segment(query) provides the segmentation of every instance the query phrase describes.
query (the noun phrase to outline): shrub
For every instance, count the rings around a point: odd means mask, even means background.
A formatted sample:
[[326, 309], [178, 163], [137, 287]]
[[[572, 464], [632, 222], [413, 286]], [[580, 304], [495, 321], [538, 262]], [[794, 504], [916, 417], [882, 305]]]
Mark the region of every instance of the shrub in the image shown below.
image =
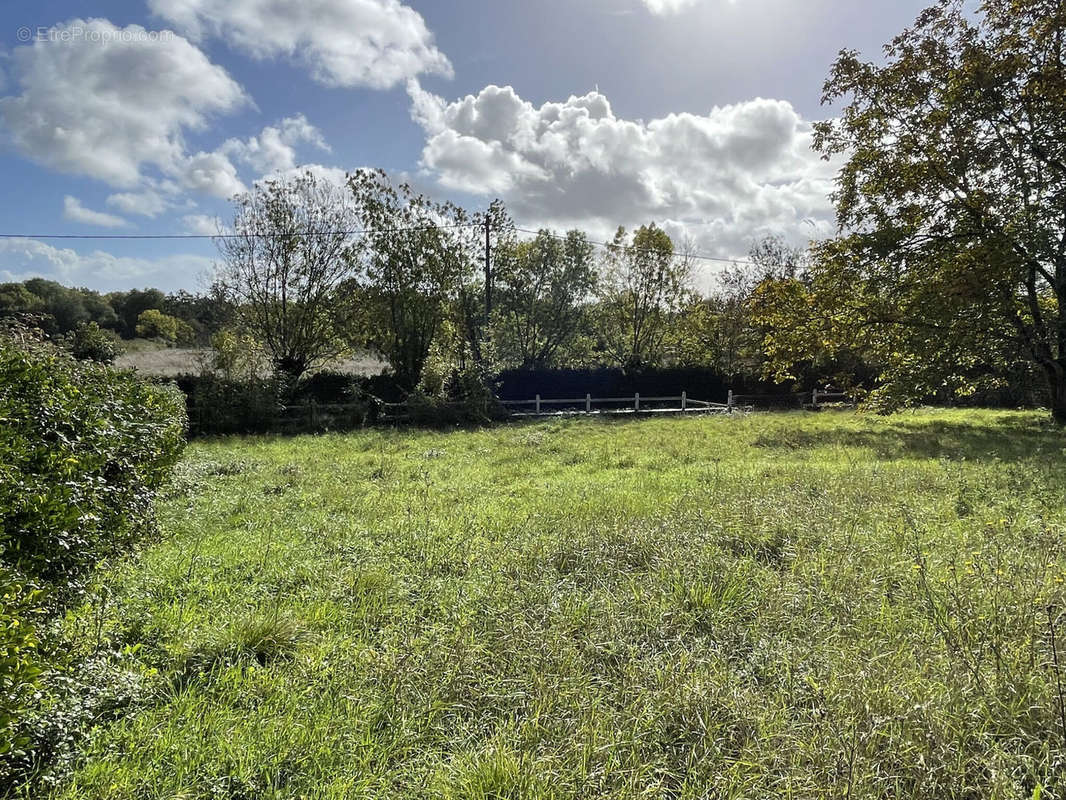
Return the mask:
[[185, 430], [185, 408], [177, 391], [142, 381], [131, 372], [123, 372], [89, 361], [80, 361], [45, 343], [21, 343], [0, 335], [0, 515], [0, 559], [17, 572], [55, 586], [64, 585], [106, 557], [124, 549], [151, 531], [153, 523], [151, 503], [154, 491], [163, 483], [182, 450]]
[[137, 319], [136, 332], [137, 336], [148, 339], [160, 339], [170, 344], [189, 344], [195, 340], [195, 332], [189, 324], [181, 320], [166, 314], [156, 309], [149, 309], [141, 313]]
[[190, 436], [266, 433], [275, 429], [282, 405], [283, 389], [274, 378], [253, 377], [237, 380], [211, 373], [178, 376], [176, 384], [187, 397]]
[[406, 400], [408, 419], [415, 424], [436, 425], [483, 423], [502, 418], [504, 414], [494, 392], [492, 375], [487, 367], [473, 355], [469, 344], [447, 323], [432, 344], [424, 366], [419, 384]]
[[253, 379], [267, 373], [269, 365], [269, 359], [261, 344], [251, 336], [227, 329], [218, 332], [211, 337], [211, 353], [209, 363], [204, 365], [203, 372], [216, 372], [229, 381]]
[[64, 344], [74, 357], [81, 360], [89, 360], [106, 364], [112, 364], [121, 351], [116, 336], [113, 332], [102, 329], [96, 322], [80, 323], [77, 328], [64, 339]]
[[[0, 792], [12, 779], [12, 765], [25, 758], [30, 738], [27, 718], [33, 711], [36, 678], [49, 665], [46, 651], [38, 648], [32, 622], [55, 612], [77, 593], [82, 577], [103, 559], [123, 551], [154, 531], [153, 497], [182, 451], [185, 426], [184, 404], [175, 389], [146, 383], [130, 372], [121, 372], [92, 360], [82, 361], [24, 331], [0, 331]], [[56, 653], [55, 642], [46, 649]]]
[[0, 786], [4, 781], [4, 761], [21, 755], [28, 742], [28, 736], [15, 731], [17, 726], [29, 708], [41, 669], [34, 626], [29, 622], [36, 594], [9, 570], [0, 565]]

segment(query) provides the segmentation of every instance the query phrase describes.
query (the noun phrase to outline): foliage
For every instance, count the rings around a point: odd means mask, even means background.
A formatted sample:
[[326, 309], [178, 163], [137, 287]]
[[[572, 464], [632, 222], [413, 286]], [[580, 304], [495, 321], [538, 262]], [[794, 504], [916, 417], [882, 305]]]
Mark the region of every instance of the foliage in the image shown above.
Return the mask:
[[309, 369], [347, 352], [358, 297], [351, 285], [356, 276], [357, 244], [351, 232], [357, 228], [358, 217], [344, 191], [309, 171], [290, 179], [261, 181], [252, 191], [236, 198], [233, 234], [215, 240], [223, 261], [214, 289], [236, 310], [239, 326], [263, 344], [270, 355], [275, 370], [293, 384]]
[[173, 389], [153, 386], [91, 360], [81, 360], [25, 332], [0, 332], [0, 790], [11, 778], [12, 765], [24, 759], [35, 740], [27, 721], [39, 696], [34, 690], [36, 679], [49, 662], [49, 654], [39, 648], [34, 629], [42, 619], [78, 596], [85, 574], [110, 557], [123, 552], [156, 530], [152, 502], [184, 445], [184, 403]]
[[22, 283], [5, 283], [0, 285], [0, 315], [7, 317], [27, 314], [42, 313], [45, 305], [43, 300], [31, 291]]
[[611, 361], [627, 370], [637, 370], [660, 363], [664, 354], [663, 348], [672, 318], [680, 309], [686, 297], [691, 264], [684, 254], [676, 257], [672, 241], [664, 231], [652, 224], [639, 228], [630, 240], [621, 226], [605, 254], [599, 288], [599, 300], [596, 310], [597, 330], [605, 351]]
[[237, 332], [229, 329], [223, 329], [211, 337], [211, 352], [204, 371], [215, 371], [228, 381], [252, 380], [263, 375], [268, 365], [268, 357], [260, 343], [249, 334]]
[[383, 171], [359, 170], [350, 176], [350, 187], [366, 237], [366, 285], [363, 297], [367, 312], [364, 341], [387, 360], [398, 381], [409, 389], [417, 385], [431, 345], [445, 320], [455, 312], [473, 275], [473, 257], [469, 249], [469, 232], [463, 227], [470, 222], [459, 208], [450, 204], [437, 204], [405, 184], [395, 187]]
[[497, 245], [493, 270], [495, 320], [493, 326], [494, 342], [505, 363], [530, 369], [558, 366], [578, 337], [597, 278], [592, 247], [584, 233], [573, 229], [561, 238], [545, 228], [530, 242], [506, 241]]
[[142, 313], [151, 310], [161, 311], [168, 300], [161, 290], [151, 288], [135, 289], [123, 292], [114, 292], [107, 295], [107, 299], [114, 310], [120, 325], [119, 331], [125, 338], [130, 339], [138, 336], [137, 329]]
[[940, 0], [886, 47], [884, 63], [863, 62], [854, 51], [841, 54], [825, 86], [825, 101], [848, 100], [838, 115], [816, 127], [816, 145], [825, 156], [844, 159], [835, 197], [842, 236], [819, 248], [809, 288], [793, 291], [799, 309], [807, 306], [821, 323], [818, 331], [804, 330], [802, 337], [782, 327], [770, 343], [775, 367], [787, 370], [789, 362], [821, 348], [856, 350], [879, 364], [883, 370], [880, 396], [890, 407], [944, 391], [968, 393], [980, 387], [982, 378], [1013, 369], [1025, 359], [1046, 375], [1054, 418], [1066, 423], [1066, 238], [1060, 204], [1066, 188], [1066, 15], [1057, 0], [986, 0], [976, 16], [956, 0]]
[[234, 310], [222, 295], [212, 289], [202, 295], [181, 291], [167, 295], [163, 304], [160, 308], [164, 312], [185, 322], [193, 329], [197, 342], [207, 342], [212, 335], [233, 325], [234, 321]]
[[719, 273], [714, 290], [706, 297], [692, 296], [681, 312], [668, 337], [669, 347], [681, 364], [713, 366], [730, 380], [758, 378], [763, 372], [763, 341], [767, 332], [753, 302], [766, 286], [774, 286], [780, 282], [799, 279], [806, 273], [807, 254], [802, 250], [790, 246], [780, 237], [768, 236], [752, 245], [747, 263], [730, 265]]
[[43, 316], [42, 327], [50, 335], [60, 335], [74, 331], [79, 325], [95, 321], [100, 327], [115, 329], [119, 323], [112, 307], [99, 293], [88, 289], [68, 288], [56, 282], [36, 277], [19, 284], [0, 284], [0, 316], [11, 316], [29, 313]]
[[136, 328], [136, 336], [147, 339], [160, 339], [170, 344], [188, 345], [192, 343], [195, 337], [195, 333], [191, 326], [184, 321], [166, 314], [156, 309], [150, 309], [143, 312], [138, 316]]
[[34, 622], [37, 600], [30, 584], [18, 577], [6, 565], [0, 564], [0, 788], [7, 782], [6, 763], [23, 755], [31, 739], [19, 727], [31, 708], [42, 668]]
[[1060, 798], [1066, 793], [1066, 741], [1061, 730], [1048, 608], [1056, 627], [1060, 665], [1066, 602], [1066, 513], [1061, 434], [1034, 412], [925, 411], [888, 417], [838, 412], [647, 420], [550, 420], [456, 432], [369, 430], [347, 435], [212, 440], [191, 444], [161, 513], [167, 534], [134, 561], [112, 564], [93, 584], [94, 601], [73, 609], [64, 622], [73, 653], [103, 652], [142, 689], [125, 705], [85, 720], [76, 756], [21, 794], [39, 800], [89, 798], [412, 797], [699, 798], [703, 797]]
[[439, 425], [467, 423], [482, 423], [503, 417], [502, 410], [494, 394], [491, 375], [481, 360], [475, 358], [470, 344], [450, 322], [445, 321], [431, 346], [423, 368], [419, 384], [407, 399], [406, 404], [410, 419], [414, 424]]
[[281, 407], [290, 399], [291, 388], [273, 376], [205, 371], [198, 375], [182, 375], [177, 380], [177, 384], [187, 398], [190, 437], [213, 435], [264, 433], [278, 429]]
[[133, 375], [88, 361], [79, 361], [44, 343], [19, 343], [6, 336], [0, 338], [0, 447], [0, 470], [4, 473], [0, 488], [0, 559], [19, 574], [68, 587], [77, 576], [111, 554], [120, 552], [153, 530], [151, 499], [168, 475], [183, 446], [185, 415], [180, 395], [170, 389], [145, 383]]
[[89, 360], [105, 364], [112, 364], [121, 352], [116, 334], [101, 328], [95, 322], [79, 323], [76, 329], [63, 340], [65, 346], [76, 359]]

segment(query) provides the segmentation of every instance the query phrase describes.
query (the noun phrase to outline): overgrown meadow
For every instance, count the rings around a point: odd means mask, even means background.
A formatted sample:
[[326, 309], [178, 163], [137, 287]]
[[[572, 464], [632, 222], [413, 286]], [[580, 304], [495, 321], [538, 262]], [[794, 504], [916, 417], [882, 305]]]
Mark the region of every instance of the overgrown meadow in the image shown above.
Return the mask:
[[290, 439], [228, 439], [191, 444], [161, 509], [163, 535], [136, 555], [100, 571], [85, 602], [62, 621], [77, 668], [40, 723], [52, 748], [29, 794], [39, 798], [811, 798], [1066, 798], [1066, 719], [1059, 679], [1066, 681], [1066, 438], [1039, 413], [935, 411], [881, 417], [843, 412], [638, 420], [566, 419], [450, 433], [381, 430]]

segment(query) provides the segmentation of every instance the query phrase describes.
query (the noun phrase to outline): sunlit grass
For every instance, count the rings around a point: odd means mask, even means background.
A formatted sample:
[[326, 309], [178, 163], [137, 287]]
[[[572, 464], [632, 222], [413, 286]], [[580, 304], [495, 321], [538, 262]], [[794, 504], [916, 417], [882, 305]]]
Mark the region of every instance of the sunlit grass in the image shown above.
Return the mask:
[[1039, 414], [957, 411], [879, 417], [842, 413], [617, 421], [574, 419], [451, 433], [384, 431], [287, 439], [233, 439], [193, 444], [162, 509], [165, 539], [101, 575], [95, 599], [66, 620], [73, 650], [125, 689], [125, 704], [82, 724], [74, 753], [34, 788], [35, 796], [72, 798], [631, 797], [1065, 797], [1066, 756], [1051, 644], [1051, 619], [1065, 627], [1066, 439]]

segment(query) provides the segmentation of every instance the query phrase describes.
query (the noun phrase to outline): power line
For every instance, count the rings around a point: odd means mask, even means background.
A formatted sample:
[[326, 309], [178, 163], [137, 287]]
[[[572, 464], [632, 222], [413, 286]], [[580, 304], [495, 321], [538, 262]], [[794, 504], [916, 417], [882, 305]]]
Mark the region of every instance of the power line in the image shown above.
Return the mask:
[[206, 240], [252, 238], [273, 238], [307, 236], [317, 236], [328, 237], [424, 231], [430, 230], [480, 227], [482, 223], [455, 223], [376, 229], [335, 230], [286, 233], [249, 233], [187, 234], [24, 234], [0, 233], [0, 239], [82, 240]]
[[[112, 240], [116, 241], [187, 240], [226, 240], [246, 238], [268, 238], [310, 236], [328, 237], [366, 235], [462, 228], [480, 228], [484, 223], [470, 222], [375, 229], [371, 228], [346, 230], [285, 233], [260, 233], [176, 234], [28, 234], [0, 233], [0, 240], [26, 239], [49, 240]], [[776, 266], [783, 267], [788, 265], [762, 265], [746, 259], [720, 257], [699, 253], [681, 253], [676, 256], [702, 261], [743, 266]], [[603, 248], [616, 247], [613, 243], [589, 240], [589, 244]], [[514, 226], [515, 231], [537, 236], [541, 231]], [[548, 231], [549, 235], [561, 241], [567, 238], [563, 235]]]

